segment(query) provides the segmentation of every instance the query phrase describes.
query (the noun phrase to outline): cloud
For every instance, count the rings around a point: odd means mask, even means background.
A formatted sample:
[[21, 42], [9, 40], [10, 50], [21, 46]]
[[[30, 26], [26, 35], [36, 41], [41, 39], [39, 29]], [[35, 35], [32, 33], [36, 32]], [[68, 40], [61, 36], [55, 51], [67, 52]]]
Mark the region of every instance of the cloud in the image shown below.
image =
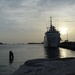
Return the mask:
[[[43, 10], [43, 13], [45, 11], [46, 12], [54, 13], [55, 14], [56, 13], [57, 16], [57, 12], [59, 15], [62, 14], [63, 11], [63, 14], [66, 13], [66, 11], [70, 10], [73, 7], [73, 5], [75, 5], [75, 1], [74, 0], [39, 0], [39, 2], [38, 2], [38, 7], [39, 7], [39, 9], [42, 9]], [[73, 11], [70, 11], [70, 12], [73, 12]], [[54, 12], [55, 12], [55, 13]]]
[[65, 18], [66, 16], [66, 20], [73, 20], [73, 19], [75, 16], [75, 1], [73, 0], [0, 0], [0, 32], [5, 32], [3, 33], [7, 32], [9, 35], [9, 33], [12, 34], [10, 33], [16, 34], [20, 33], [23, 34], [24, 37], [24, 34], [31, 33], [39, 35], [40, 32], [41, 34], [45, 31], [46, 23], [44, 22], [49, 21], [49, 17], [52, 16], [56, 17]]
[[[49, 7], [53, 9], [55, 7], [56, 8], [65, 7], [63, 6], [71, 5], [75, 4], [75, 1], [73, 0], [40, 0], [38, 3], [38, 5], [42, 7], [43, 6], [45, 7]], [[60, 6], [61, 7], [59, 7], [59, 6]]]
[[38, 13], [40, 12], [36, 11], [38, 10], [33, 7], [36, 6], [36, 1], [34, 1], [34, 4], [32, 1], [24, 0], [12, 0], [14, 1], [10, 0], [5, 0], [0, 2], [4, 3], [0, 6], [2, 7], [1, 10], [1, 14], [0, 14], [2, 17], [1, 19], [0, 17], [2, 24], [3, 22], [3, 26], [0, 27], [4, 27], [8, 29], [9, 31], [9, 28], [13, 30], [14, 29], [15, 31], [16, 27], [18, 31], [18, 29], [20, 30], [24, 29], [23, 30], [25, 29], [26, 30], [30, 28], [31, 30], [31, 27], [34, 31], [35, 29], [33, 28], [37, 27], [33, 24], [35, 24], [37, 20], [36, 17], [38, 18], [40, 14]]
[[[37, 27], [33, 24], [35, 24], [40, 20], [42, 20], [39, 18], [45, 18], [45, 16], [50, 16], [50, 15], [54, 16], [52, 15], [59, 16], [65, 16], [72, 15], [74, 14], [74, 10], [73, 12], [75, 5], [74, 7], [75, 2], [74, 4], [75, 1], [73, 0], [67, 0], [69, 1], [65, 0], [0, 0], [1, 14], [0, 14], [2, 18], [0, 19], [4, 21], [4, 22], [8, 22], [8, 25], [10, 28], [11, 25], [11, 28], [14, 27], [20, 27], [18, 28], [22, 27], [20, 28], [24, 27], [24, 25], [27, 27]], [[5, 23], [4, 25], [6, 25]], [[9, 25], [10, 24], [11, 24], [10, 26]], [[70, 13], [67, 13], [68, 12]]]

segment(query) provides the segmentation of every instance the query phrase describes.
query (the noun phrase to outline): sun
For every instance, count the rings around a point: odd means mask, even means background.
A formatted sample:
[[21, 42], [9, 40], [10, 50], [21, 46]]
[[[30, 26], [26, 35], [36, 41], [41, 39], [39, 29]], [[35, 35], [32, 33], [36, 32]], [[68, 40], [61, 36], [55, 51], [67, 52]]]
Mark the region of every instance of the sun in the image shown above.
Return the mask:
[[68, 32], [67, 28], [63, 28], [65, 27], [61, 28], [60, 27], [60, 32], [62, 35], [67, 34], [67, 30]]

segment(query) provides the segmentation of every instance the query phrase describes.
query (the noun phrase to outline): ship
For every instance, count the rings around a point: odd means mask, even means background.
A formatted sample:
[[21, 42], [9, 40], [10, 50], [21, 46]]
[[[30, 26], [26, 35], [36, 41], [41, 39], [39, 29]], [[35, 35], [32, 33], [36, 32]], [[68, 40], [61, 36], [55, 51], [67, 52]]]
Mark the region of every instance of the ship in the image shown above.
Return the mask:
[[49, 47], [54, 48], [59, 47], [60, 41], [60, 34], [58, 30], [56, 29], [54, 25], [52, 25], [52, 17], [50, 17], [50, 25], [49, 30], [46, 31], [44, 38], [44, 47]]

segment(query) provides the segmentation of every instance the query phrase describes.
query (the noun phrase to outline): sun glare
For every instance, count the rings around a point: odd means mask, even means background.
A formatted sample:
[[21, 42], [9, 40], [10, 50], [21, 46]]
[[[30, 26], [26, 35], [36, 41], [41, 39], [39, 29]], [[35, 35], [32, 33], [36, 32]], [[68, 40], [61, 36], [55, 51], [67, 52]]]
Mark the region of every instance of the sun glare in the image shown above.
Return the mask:
[[67, 28], [62, 28], [61, 27], [60, 32], [62, 35], [67, 34]]

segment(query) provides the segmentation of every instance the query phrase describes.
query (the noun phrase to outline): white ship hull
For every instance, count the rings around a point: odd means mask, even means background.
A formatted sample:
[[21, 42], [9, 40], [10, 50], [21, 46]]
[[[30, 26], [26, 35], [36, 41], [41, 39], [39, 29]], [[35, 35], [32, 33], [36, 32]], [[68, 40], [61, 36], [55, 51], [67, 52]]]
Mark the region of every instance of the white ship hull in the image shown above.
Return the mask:
[[50, 36], [45, 36], [44, 39], [44, 47], [59, 47], [60, 41], [60, 37], [59, 36], [51, 37], [52, 36], [48, 37]]

